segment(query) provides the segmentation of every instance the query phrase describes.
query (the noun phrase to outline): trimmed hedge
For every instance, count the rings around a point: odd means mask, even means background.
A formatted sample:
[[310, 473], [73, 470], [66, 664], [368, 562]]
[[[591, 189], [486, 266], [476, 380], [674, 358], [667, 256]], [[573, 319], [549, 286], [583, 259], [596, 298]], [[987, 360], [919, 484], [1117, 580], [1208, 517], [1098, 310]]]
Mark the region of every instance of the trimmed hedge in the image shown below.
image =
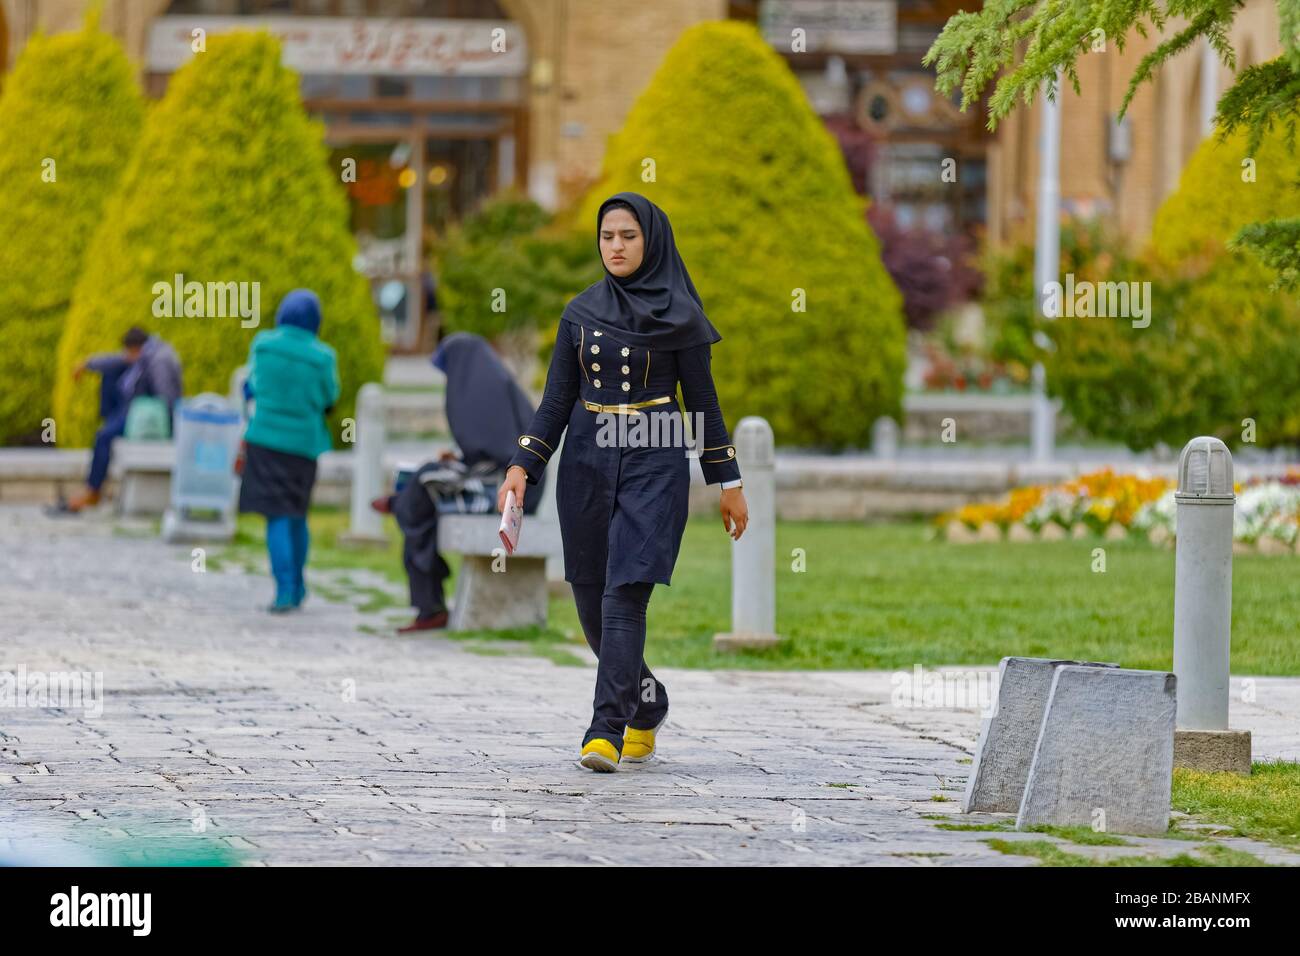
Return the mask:
[[[632, 108], [623, 129], [609, 142], [601, 179], [584, 200], [577, 221], [597, 255], [592, 235], [599, 203], [616, 191], [637, 191], [660, 205], [671, 218], [677, 243], [710, 318], [724, 338], [714, 349], [713, 372], [729, 426], [748, 414], [767, 418], [780, 444], [809, 447], [867, 446], [872, 422], [881, 414], [899, 415], [905, 352], [901, 297], [881, 263], [879, 245], [864, 218], [865, 201], [855, 193], [839, 146], [810, 106], [795, 76], [751, 24], [732, 21], [701, 23], [684, 31]], [[806, 290], [806, 312], [792, 311], [792, 293]], [[643, 182], [644, 161], [654, 160], [656, 182]]]
[[1256, 421], [1256, 443], [1264, 447], [1300, 443], [1300, 410], [1294, 398], [1300, 391], [1300, 307], [1290, 295], [1271, 290], [1274, 274], [1248, 252], [1229, 250], [1226, 244], [1241, 226], [1256, 220], [1300, 215], [1300, 193], [1293, 187], [1294, 163], [1279, 131], [1264, 142], [1255, 158], [1257, 181], [1242, 181], [1245, 135], [1203, 141], [1183, 172], [1179, 186], [1158, 211], [1149, 245], [1139, 261], [1110, 260], [1089, 279], [1152, 282], [1151, 326], [1136, 329], [1125, 319], [1058, 319], [1047, 327], [1058, 348], [1047, 360], [1048, 388], [1060, 395], [1071, 417], [1096, 436], [1120, 440], [1138, 450], [1162, 441], [1175, 450], [1197, 434], [1211, 434], [1233, 445], [1241, 444], [1244, 418]]
[[53, 36], [33, 36], [6, 80], [0, 103], [0, 195], [0, 342], [0, 444], [36, 440], [42, 420], [52, 415], [51, 396], [55, 375], [55, 352], [89, 240], [105, 202], [137, 144], [144, 115], [143, 100], [135, 82], [134, 71], [117, 41], [98, 29], [97, 17], [90, 17], [81, 31]]
[[[300, 102], [298, 76], [281, 65], [279, 42], [267, 33], [238, 32], [209, 38], [206, 50], [175, 73], [165, 98], [150, 111], [140, 145], [93, 238], [60, 347], [55, 400], [61, 444], [85, 444], [95, 432], [96, 382], [73, 383], [70, 373], [76, 362], [88, 353], [116, 348], [125, 329], [138, 324], [172, 342], [182, 359], [186, 395], [209, 391], [226, 394], [231, 371], [246, 360], [250, 340], [259, 328], [271, 328], [277, 303], [290, 290], [303, 286], [319, 293], [324, 311], [321, 337], [337, 350], [343, 394], [332, 420], [351, 415], [357, 388], [382, 376], [384, 350], [367, 280], [352, 268], [356, 244], [350, 232], [340, 170], [330, 168], [321, 124], [307, 116]], [[200, 283], [260, 283], [260, 326], [243, 328], [239, 317], [155, 317], [155, 283], [171, 283], [176, 274]]]

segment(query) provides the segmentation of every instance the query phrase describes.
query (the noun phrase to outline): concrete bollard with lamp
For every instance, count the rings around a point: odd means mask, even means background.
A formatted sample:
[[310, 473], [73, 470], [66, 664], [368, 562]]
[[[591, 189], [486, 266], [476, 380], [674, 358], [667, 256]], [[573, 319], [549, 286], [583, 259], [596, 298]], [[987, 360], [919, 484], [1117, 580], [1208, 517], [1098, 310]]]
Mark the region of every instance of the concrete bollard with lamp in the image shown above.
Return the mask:
[[1176, 496], [1176, 562], [1173, 669], [1177, 680], [1177, 707], [1174, 766], [1207, 771], [1224, 770], [1249, 774], [1251, 767], [1251, 733], [1229, 730], [1231, 598], [1233, 530], [1235, 503], [1232, 457], [1226, 445], [1215, 437], [1201, 436], [1189, 441], [1180, 455]]

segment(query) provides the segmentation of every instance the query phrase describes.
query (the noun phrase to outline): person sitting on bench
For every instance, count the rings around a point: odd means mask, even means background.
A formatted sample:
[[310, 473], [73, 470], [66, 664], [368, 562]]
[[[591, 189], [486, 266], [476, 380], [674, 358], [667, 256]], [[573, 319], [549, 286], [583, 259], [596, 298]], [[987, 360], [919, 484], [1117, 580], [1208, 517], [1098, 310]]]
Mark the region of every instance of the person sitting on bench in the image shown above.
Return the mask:
[[[494, 514], [497, 485], [517, 447], [516, 438], [532, 419], [535, 408], [485, 338], [461, 331], [441, 338], [431, 362], [446, 375], [445, 408], [449, 428], [461, 454], [445, 451], [438, 461], [425, 462], [396, 494], [375, 499], [371, 504], [376, 511], [393, 515], [404, 535], [403, 558], [416, 619], [397, 631], [403, 633], [441, 628], [449, 621], [443, 585], [451, 570], [437, 549], [437, 525], [439, 509]], [[542, 497], [542, 484], [528, 487], [523, 505], [526, 514], [534, 513]], [[463, 479], [457, 488], [456, 474]]]
[[76, 381], [88, 370], [101, 374], [100, 415], [104, 423], [96, 433], [85, 490], [59, 505], [59, 510], [76, 513], [101, 501], [101, 489], [108, 475], [113, 440], [126, 434], [129, 407], [136, 398], [148, 397], [160, 400], [170, 416], [182, 394], [182, 376], [180, 360], [171, 345], [156, 335], [151, 335], [138, 327], [132, 327], [122, 338], [122, 352], [95, 355], [79, 363], [72, 374]]

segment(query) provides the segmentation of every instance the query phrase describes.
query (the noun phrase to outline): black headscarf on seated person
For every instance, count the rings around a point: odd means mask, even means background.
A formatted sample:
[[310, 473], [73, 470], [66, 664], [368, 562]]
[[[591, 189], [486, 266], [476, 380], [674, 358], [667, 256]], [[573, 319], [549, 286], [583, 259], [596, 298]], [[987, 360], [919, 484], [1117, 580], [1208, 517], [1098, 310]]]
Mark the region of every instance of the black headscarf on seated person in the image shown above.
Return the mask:
[[[486, 340], [473, 333], [457, 332], [446, 336], [433, 354], [432, 363], [446, 375], [445, 406], [449, 428], [466, 464], [471, 467], [485, 461], [491, 461], [504, 471], [518, 448], [517, 440], [529, 427], [535, 411], [531, 401]], [[531, 513], [539, 502], [543, 482], [527, 487], [525, 509]]]
[[677, 248], [667, 214], [644, 196], [634, 192], [620, 192], [603, 201], [597, 215], [597, 251], [600, 255], [600, 225], [609, 204], [619, 201], [629, 204], [643, 231], [644, 247], [642, 264], [629, 276], [615, 277], [606, 267], [604, 276], [568, 303], [562, 317], [581, 325], [598, 329], [633, 347], [657, 350], [677, 350], [722, 340], [706, 316], [701, 301]]

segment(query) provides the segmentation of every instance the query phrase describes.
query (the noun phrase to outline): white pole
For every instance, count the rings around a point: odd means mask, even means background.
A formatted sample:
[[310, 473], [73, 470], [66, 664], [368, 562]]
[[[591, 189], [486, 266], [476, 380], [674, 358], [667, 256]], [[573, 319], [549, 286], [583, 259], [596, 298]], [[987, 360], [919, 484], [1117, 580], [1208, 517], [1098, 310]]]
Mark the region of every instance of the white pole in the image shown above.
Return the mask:
[[1039, 157], [1036, 202], [1035, 285], [1040, 314], [1046, 314], [1044, 310], [1047, 283], [1059, 280], [1059, 230], [1060, 184], [1059, 178], [1061, 109], [1059, 99], [1061, 90], [1059, 70], [1056, 76], [1057, 99], [1049, 99], [1045, 85], [1042, 97], [1042, 112], [1039, 142]]
[[352, 456], [352, 475], [350, 521], [350, 538], [385, 540], [381, 515], [370, 507], [371, 500], [382, 492], [385, 484], [382, 466], [382, 456], [385, 443], [384, 392], [380, 385], [372, 382], [362, 386], [358, 393], [356, 406], [355, 439]]
[[1209, 136], [1214, 132], [1214, 119], [1217, 103], [1218, 75], [1219, 63], [1216, 55], [1207, 38], [1203, 43], [1200, 82], [1200, 122], [1202, 139]]
[[1173, 667], [1177, 680], [1177, 727], [1181, 730], [1222, 731], [1228, 730], [1233, 523], [1235, 499], [1231, 453], [1220, 439], [1211, 437], [1193, 438], [1181, 452], [1176, 500], [1176, 564]]
[[735, 431], [735, 445], [744, 483], [744, 492], [749, 513], [748, 525], [740, 540], [732, 542], [732, 632], [714, 635], [715, 647], [723, 651], [744, 647], [769, 647], [779, 640], [775, 632], [775, 502], [774, 437], [770, 426], [762, 417], [750, 416], [741, 420]]
[[[1046, 83], [1042, 94], [1036, 210], [1035, 256], [1034, 267], [1035, 294], [1039, 314], [1050, 320], [1058, 317], [1048, 312], [1046, 304], [1049, 283], [1059, 282], [1060, 139], [1061, 109], [1059, 98], [1061, 94], [1061, 75], [1058, 70], [1055, 77], [1056, 98], [1049, 98]], [[1040, 361], [1032, 369], [1035, 397], [1031, 425], [1031, 456], [1037, 462], [1052, 458], [1055, 431], [1054, 412], [1046, 396], [1045, 371]]]

